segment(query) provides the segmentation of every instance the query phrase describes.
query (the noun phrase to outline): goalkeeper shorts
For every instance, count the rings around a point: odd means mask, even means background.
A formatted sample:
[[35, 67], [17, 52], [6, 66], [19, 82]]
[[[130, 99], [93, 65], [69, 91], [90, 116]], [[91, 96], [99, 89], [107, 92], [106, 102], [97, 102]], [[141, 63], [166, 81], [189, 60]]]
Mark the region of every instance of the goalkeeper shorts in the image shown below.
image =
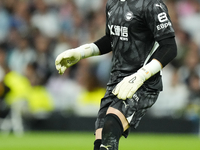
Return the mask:
[[[136, 128], [138, 125], [141, 119], [145, 114], [148, 109], [155, 103], [158, 97], [159, 93], [159, 91], [153, 91], [148, 89], [144, 86], [141, 86], [136, 92], [131, 99], [123, 100], [118, 99], [115, 95], [112, 94], [112, 91], [113, 87], [107, 87], [107, 90], [105, 96], [101, 99], [101, 103], [99, 113], [98, 111], [97, 119], [95, 123], [95, 129], [98, 129], [103, 127], [104, 123], [104, 119], [106, 115], [107, 109], [110, 107], [117, 109], [122, 112], [127, 119], [129, 123], [130, 126]], [[129, 130], [125, 131], [123, 135], [126, 137], [128, 136], [128, 131]]]

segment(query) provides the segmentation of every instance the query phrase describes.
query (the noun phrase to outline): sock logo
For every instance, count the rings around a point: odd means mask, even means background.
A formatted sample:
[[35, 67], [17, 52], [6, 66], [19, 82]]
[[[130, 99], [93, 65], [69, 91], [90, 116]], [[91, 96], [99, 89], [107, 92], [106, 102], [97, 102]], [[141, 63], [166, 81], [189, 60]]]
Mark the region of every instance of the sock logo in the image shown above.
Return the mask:
[[106, 149], [107, 150], [109, 150], [109, 147], [111, 147], [111, 145], [106, 146], [102, 144], [101, 145], [100, 147], [102, 147]]

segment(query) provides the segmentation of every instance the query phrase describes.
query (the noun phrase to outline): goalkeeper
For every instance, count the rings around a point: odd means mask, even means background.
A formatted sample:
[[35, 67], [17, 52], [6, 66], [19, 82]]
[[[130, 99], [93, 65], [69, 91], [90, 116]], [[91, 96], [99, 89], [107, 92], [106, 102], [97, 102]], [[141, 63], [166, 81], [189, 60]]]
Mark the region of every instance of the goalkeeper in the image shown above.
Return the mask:
[[106, 35], [93, 43], [83, 45], [77, 48], [68, 50], [60, 54], [55, 61], [56, 68], [60, 74], [63, 74], [65, 70], [76, 63], [81, 59], [93, 56], [106, 54], [112, 51], [113, 55], [112, 62], [112, 66], [105, 96], [101, 100], [101, 104], [95, 125], [95, 133], [96, 139], [94, 143], [94, 150], [118, 150], [119, 139], [122, 135], [126, 137], [128, 136], [129, 128], [132, 127], [136, 128], [146, 112], [156, 101], [160, 91], [162, 91], [161, 69], [176, 57], [177, 53], [177, 49], [175, 39], [175, 35], [166, 5], [164, 4], [162, 0], [142, 0], [138, 1], [124, 0], [108, 0], [106, 8]]

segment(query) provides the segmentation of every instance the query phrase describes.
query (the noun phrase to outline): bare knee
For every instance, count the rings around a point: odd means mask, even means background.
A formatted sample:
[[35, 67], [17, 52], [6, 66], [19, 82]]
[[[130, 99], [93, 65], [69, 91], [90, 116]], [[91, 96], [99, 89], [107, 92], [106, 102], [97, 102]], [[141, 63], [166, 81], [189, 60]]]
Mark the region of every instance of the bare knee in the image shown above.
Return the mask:
[[114, 114], [118, 116], [122, 124], [124, 131], [125, 131], [130, 127], [128, 122], [124, 115], [118, 110], [112, 107], [109, 107], [107, 111], [107, 114]]

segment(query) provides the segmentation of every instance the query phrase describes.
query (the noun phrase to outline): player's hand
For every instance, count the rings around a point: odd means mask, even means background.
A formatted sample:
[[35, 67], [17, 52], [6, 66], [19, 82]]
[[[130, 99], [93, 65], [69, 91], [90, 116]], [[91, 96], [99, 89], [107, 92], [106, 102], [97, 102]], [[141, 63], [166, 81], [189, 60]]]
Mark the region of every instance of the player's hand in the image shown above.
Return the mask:
[[128, 98], [132, 98], [132, 97], [134, 94], [141, 86], [144, 82], [145, 80], [141, 75], [141, 74], [137, 72], [132, 75], [126, 77], [120, 82], [119, 82], [112, 92], [115, 95], [120, 99], [125, 100]]
[[142, 86], [144, 82], [150, 78], [152, 76], [157, 73], [162, 69], [162, 65], [158, 60], [154, 59], [153, 60], [141, 68], [135, 73], [131, 75], [126, 77], [120, 82], [117, 85], [113, 90], [112, 93], [118, 97], [119, 99], [126, 100], [128, 98], [132, 98], [132, 97], [137, 90]]
[[59, 74], [63, 74], [64, 73], [66, 69], [75, 64], [81, 59], [81, 55], [78, 51], [71, 49], [69, 50], [67, 50], [62, 53], [58, 55], [55, 61], [55, 65], [57, 70], [58, 70]]

